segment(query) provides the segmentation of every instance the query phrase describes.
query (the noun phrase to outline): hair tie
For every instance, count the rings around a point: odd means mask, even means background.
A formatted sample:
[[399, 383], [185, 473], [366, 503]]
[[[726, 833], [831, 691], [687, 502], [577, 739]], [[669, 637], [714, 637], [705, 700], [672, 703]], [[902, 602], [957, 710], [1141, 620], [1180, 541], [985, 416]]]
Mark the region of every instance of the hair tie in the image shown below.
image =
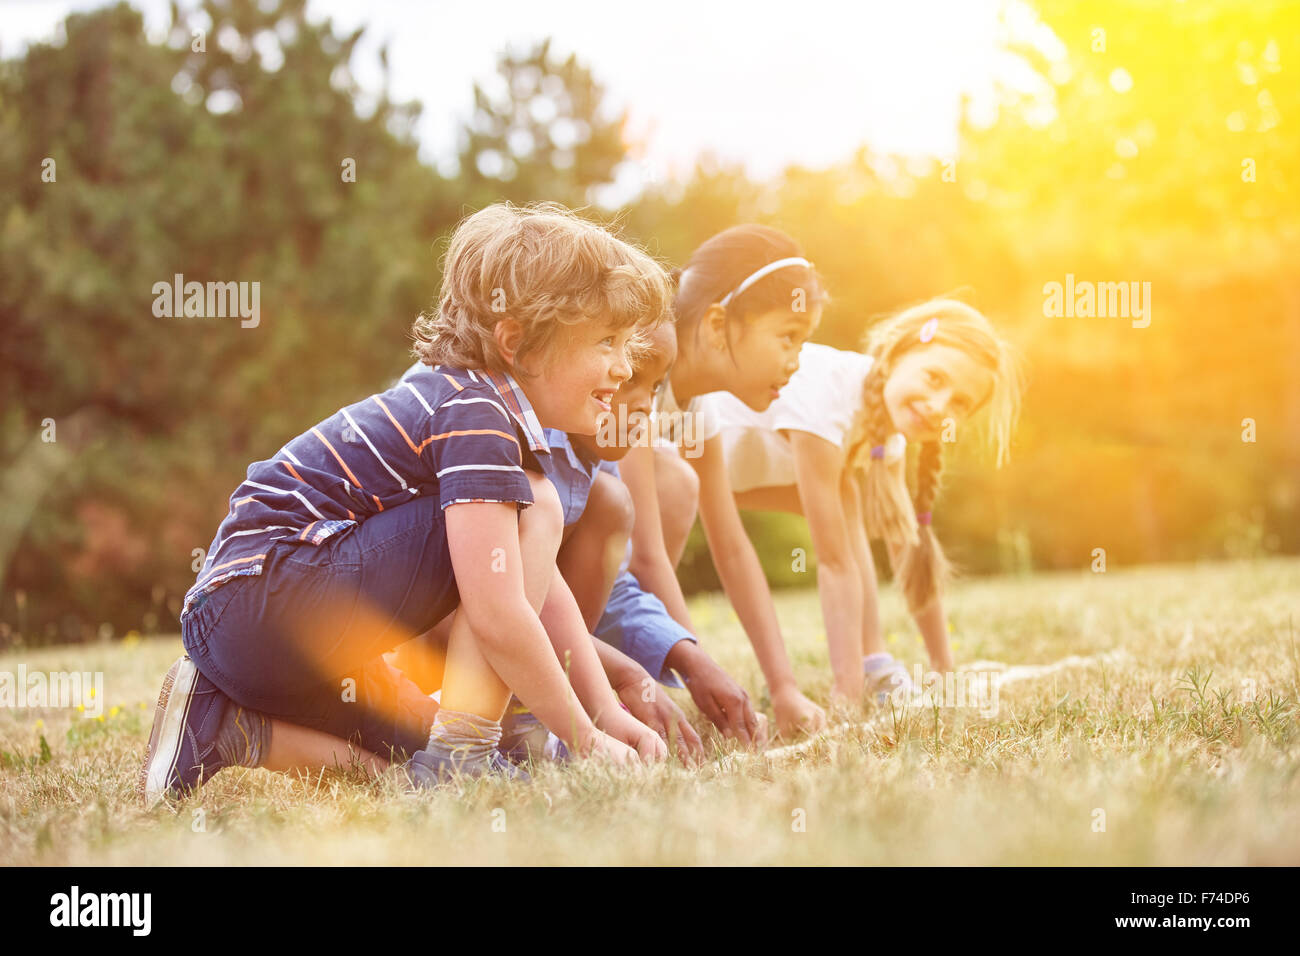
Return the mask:
[[718, 302], [725, 309], [733, 299], [741, 294], [762, 278], [769, 274], [787, 266], [797, 265], [813, 269], [812, 263], [801, 257], [789, 257], [776, 260], [760, 268], [751, 274]]
[[896, 432], [887, 438], [883, 444], [871, 447], [870, 458], [876, 460], [881, 460], [887, 465], [894, 465], [906, 455], [906, 438], [902, 433]]
[[934, 337], [937, 331], [938, 322], [938, 318], [934, 317], [926, 321], [921, 328], [919, 338], [922, 343], [929, 343]]
[[918, 512], [916, 516], [919, 525], [930, 525], [932, 520], [932, 512], [928, 511], [923, 512]]

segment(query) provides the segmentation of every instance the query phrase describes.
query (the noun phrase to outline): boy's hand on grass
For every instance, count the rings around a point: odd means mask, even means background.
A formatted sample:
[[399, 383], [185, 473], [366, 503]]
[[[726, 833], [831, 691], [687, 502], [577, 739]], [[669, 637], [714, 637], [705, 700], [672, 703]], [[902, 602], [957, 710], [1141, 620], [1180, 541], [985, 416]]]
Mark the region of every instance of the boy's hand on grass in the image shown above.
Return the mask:
[[717, 663], [692, 642], [683, 640], [675, 646], [669, 656], [670, 665], [681, 674], [696, 705], [727, 739], [738, 739], [745, 747], [762, 746], [766, 741], [766, 727], [754, 710], [747, 694]]
[[595, 728], [577, 747], [577, 753], [583, 757], [608, 760], [618, 766], [635, 766], [642, 762], [636, 750], [609, 734]]
[[805, 696], [796, 687], [773, 693], [773, 707], [779, 735], [783, 737], [796, 737], [803, 734], [812, 734], [826, 728], [827, 718], [824, 710]]
[[703, 743], [684, 713], [668, 695], [660, 692], [658, 685], [642, 667], [639, 674], [630, 675], [614, 690], [632, 716], [655, 732], [671, 749], [674, 745], [679, 756], [686, 762], [702, 760], [704, 755]]
[[620, 708], [615, 714], [602, 714], [597, 723], [601, 731], [632, 749], [642, 762], [654, 762], [666, 758], [668, 751], [664, 740], [650, 728], [627, 712]]

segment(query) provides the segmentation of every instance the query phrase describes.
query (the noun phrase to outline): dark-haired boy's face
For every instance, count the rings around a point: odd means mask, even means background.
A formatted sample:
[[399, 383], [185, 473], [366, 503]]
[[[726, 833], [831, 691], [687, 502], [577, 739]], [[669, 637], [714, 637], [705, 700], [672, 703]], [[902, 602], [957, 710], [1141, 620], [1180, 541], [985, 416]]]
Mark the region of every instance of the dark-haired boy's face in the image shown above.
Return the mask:
[[570, 434], [570, 439], [575, 447], [591, 458], [613, 461], [623, 459], [630, 447], [645, 441], [655, 394], [666, 380], [677, 353], [676, 330], [670, 322], [664, 322], [649, 334], [647, 349], [628, 380], [622, 384], [612, 401], [610, 414], [604, 416], [595, 436]]
[[759, 412], [767, 409], [798, 368], [800, 349], [814, 332], [821, 318], [821, 306], [815, 305], [804, 311], [776, 309], [751, 319], [740, 328], [738, 336], [733, 331], [732, 355], [734, 366], [729, 391], [748, 406]]

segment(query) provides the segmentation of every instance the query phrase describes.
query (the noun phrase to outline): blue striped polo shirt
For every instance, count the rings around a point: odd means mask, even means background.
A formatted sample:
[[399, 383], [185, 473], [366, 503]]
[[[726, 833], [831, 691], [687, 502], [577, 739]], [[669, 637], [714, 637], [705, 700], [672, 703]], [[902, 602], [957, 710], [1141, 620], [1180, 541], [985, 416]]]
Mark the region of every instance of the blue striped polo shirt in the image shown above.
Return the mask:
[[[552, 428], [543, 428], [551, 453], [540, 460], [543, 472], [557, 490], [563, 509], [565, 527], [573, 526], [583, 514], [597, 471], [607, 471], [616, 477], [620, 477], [617, 465], [613, 462], [590, 458], [578, 451], [564, 431]], [[418, 360], [403, 373], [399, 384], [420, 373], [426, 367]]]
[[374, 515], [425, 495], [437, 495], [442, 508], [461, 502], [516, 502], [525, 507], [534, 501], [524, 468], [540, 472], [550, 449], [545, 432], [517, 382], [508, 374], [427, 365], [386, 391], [346, 407], [286, 444], [272, 458], [249, 465], [246, 477], [231, 496], [229, 512], [220, 525], [194, 586], [187, 593], [181, 617], [201, 598], [235, 576], [260, 574], [270, 544], [287, 539], [314, 545]]

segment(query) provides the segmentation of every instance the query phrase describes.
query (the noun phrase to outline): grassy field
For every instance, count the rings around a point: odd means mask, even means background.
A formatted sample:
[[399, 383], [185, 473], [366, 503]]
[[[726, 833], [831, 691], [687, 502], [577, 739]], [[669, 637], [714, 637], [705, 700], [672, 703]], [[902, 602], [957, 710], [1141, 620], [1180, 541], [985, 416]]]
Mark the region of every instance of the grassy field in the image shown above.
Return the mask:
[[[971, 581], [956, 587], [949, 600], [956, 659], [1044, 665], [1075, 654], [1090, 659], [1079, 666], [1002, 687], [997, 714], [985, 717], [975, 708], [931, 708], [898, 715], [876, 713], [871, 724], [781, 759], [716, 760], [695, 773], [671, 765], [624, 773], [593, 765], [543, 769], [529, 786], [475, 780], [438, 792], [406, 793], [396, 770], [375, 781], [343, 770], [301, 780], [257, 770], [226, 770], [188, 800], [145, 814], [132, 793], [161, 676], [181, 649], [177, 637], [0, 655], [0, 669], [104, 671], [103, 720], [63, 710], [0, 709], [0, 862], [15, 864], [1261, 864], [1300, 864], [1300, 560], [1267, 561]], [[780, 594], [779, 613], [801, 684], [823, 701], [830, 685], [816, 596], [812, 591]], [[708, 649], [767, 706], [756, 662], [725, 600], [709, 596], [693, 604]], [[925, 661], [919, 638], [891, 589], [883, 612], [891, 650], [909, 664]]]

